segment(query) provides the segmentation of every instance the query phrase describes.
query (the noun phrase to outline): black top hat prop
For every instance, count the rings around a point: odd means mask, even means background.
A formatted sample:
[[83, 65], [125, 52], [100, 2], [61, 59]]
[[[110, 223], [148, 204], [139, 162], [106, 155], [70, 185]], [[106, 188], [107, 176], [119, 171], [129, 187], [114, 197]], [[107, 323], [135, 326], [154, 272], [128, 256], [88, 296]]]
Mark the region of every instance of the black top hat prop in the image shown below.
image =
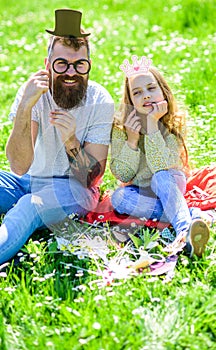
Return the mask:
[[85, 37], [91, 34], [89, 33], [81, 33], [80, 30], [81, 21], [82, 13], [79, 11], [72, 10], [68, 9], [59, 9], [55, 11], [55, 27], [54, 31], [49, 30], [45, 30], [49, 33], [56, 36], [69, 37]]

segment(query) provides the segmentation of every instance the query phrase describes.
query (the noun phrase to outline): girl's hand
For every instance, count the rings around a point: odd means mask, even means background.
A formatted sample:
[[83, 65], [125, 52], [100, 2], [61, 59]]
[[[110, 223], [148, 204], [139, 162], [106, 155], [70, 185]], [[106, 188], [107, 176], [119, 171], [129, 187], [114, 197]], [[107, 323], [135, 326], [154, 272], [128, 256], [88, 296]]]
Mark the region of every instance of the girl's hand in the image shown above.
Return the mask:
[[168, 105], [166, 100], [163, 100], [163, 101], [155, 103], [152, 103], [152, 111], [148, 114], [147, 118], [151, 119], [149, 118], [156, 120], [154, 121], [158, 121], [160, 120], [162, 116], [166, 114], [168, 109], [167, 108]]
[[136, 110], [134, 109], [129, 115], [127, 118], [126, 122], [124, 124], [126, 131], [128, 139], [127, 140], [128, 145], [133, 149], [137, 149], [139, 138], [140, 137], [141, 125], [140, 117], [136, 116]]
[[148, 134], [156, 132], [158, 129], [158, 121], [167, 113], [168, 109], [168, 104], [166, 100], [163, 100], [163, 101], [155, 103], [152, 103], [152, 108], [151, 112], [147, 115], [147, 132]]

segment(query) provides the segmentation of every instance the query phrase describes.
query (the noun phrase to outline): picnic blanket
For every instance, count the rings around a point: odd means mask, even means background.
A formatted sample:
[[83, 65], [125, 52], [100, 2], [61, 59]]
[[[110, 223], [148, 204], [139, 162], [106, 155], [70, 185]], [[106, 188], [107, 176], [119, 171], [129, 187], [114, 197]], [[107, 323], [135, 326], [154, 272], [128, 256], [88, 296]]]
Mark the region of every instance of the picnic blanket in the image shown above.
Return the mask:
[[[187, 181], [187, 185], [186, 189], [185, 198], [189, 207], [195, 207], [199, 208], [204, 211], [204, 210], [215, 209], [216, 207], [216, 163], [215, 165], [205, 166], [201, 168], [193, 170], [190, 176]], [[139, 218], [127, 215], [119, 214], [115, 211], [111, 203], [110, 198], [111, 194], [108, 190], [102, 198], [97, 207], [94, 211], [88, 213], [85, 218], [85, 221], [92, 224], [95, 223], [101, 223], [108, 222], [114, 225], [129, 226], [135, 224], [138, 226], [145, 226], [162, 230], [171, 224], [154, 220], [139, 219]]]
[[189, 178], [188, 177], [185, 197], [188, 205], [188, 207], [197, 207], [204, 211], [204, 210], [215, 209], [216, 207], [216, 165], [212, 165], [210, 166], [206, 166], [199, 169], [194, 170]]

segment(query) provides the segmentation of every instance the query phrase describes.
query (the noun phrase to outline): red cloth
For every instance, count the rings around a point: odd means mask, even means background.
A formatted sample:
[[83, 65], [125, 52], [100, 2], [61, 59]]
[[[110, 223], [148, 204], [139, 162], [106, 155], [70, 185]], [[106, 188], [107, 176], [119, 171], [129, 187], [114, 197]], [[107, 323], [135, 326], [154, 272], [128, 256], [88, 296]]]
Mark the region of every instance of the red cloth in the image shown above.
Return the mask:
[[207, 210], [216, 208], [216, 165], [212, 165], [210, 166], [206, 166], [199, 169], [194, 170], [190, 176], [187, 181], [187, 185], [185, 197], [188, 205], [188, 207], [197, 207], [203, 210]]
[[145, 226], [154, 228], [163, 229], [166, 227], [170, 226], [169, 223], [164, 223], [156, 221], [148, 220], [145, 221], [140, 219], [139, 218], [123, 214], [118, 214], [113, 208], [110, 199], [110, 197], [109, 192], [108, 194], [104, 196], [102, 200], [98, 205], [94, 212], [90, 212], [85, 216], [84, 221], [88, 221], [87, 222], [92, 224], [97, 222], [98, 223], [108, 222], [113, 225], [128, 226], [133, 225], [134, 223], [138, 226]]
[[[193, 171], [192, 175], [188, 178], [186, 192], [185, 197], [189, 208], [190, 207], [197, 207], [203, 210], [212, 209], [216, 208], [216, 164], [211, 166], [207, 166]], [[111, 224], [125, 226], [129, 226], [134, 223], [138, 226], [145, 226], [153, 228], [163, 229], [171, 224], [162, 222], [150, 220], [142, 220], [138, 218], [131, 216], [119, 214], [113, 209], [110, 199], [109, 190], [107, 193], [99, 203], [97, 207], [93, 212], [89, 212], [83, 220], [92, 224], [98, 222], [102, 223], [107, 221]]]

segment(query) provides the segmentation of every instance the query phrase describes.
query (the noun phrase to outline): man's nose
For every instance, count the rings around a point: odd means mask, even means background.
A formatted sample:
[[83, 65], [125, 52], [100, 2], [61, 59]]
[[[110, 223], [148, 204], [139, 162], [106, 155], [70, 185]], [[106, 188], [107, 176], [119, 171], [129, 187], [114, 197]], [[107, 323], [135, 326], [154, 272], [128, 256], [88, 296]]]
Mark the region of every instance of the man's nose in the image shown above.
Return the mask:
[[71, 64], [70, 63], [68, 70], [67, 69], [66, 73], [72, 75], [76, 74], [76, 72], [74, 66]]

